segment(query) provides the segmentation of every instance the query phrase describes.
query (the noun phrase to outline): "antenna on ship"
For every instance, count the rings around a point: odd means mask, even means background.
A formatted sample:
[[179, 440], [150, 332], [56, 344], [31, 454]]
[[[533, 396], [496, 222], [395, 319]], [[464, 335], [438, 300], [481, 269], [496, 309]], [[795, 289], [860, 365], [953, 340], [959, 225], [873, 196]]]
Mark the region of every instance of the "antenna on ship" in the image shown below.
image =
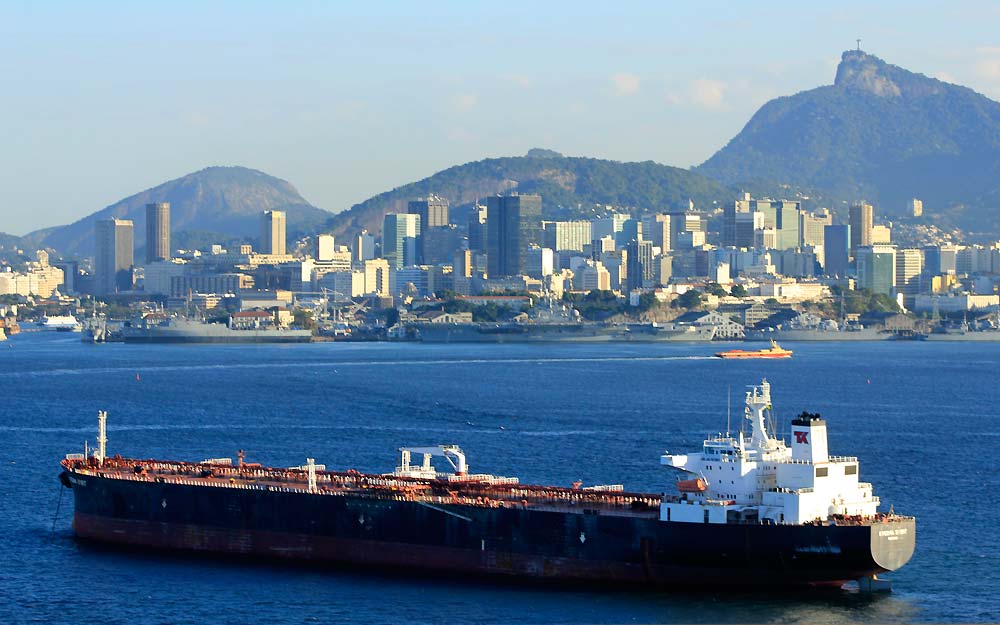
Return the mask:
[[731, 385], [727, 385], [727, 425], [726, 436], [730, 438], [731, 432]]
[[106, 455], [106, 445], [107, 441], [106, 430], [107, 411], [98, 411], [98, 436], [97, 440], [98, 444], [98, 450], [96, 455], [99, 465], [103, 465]]

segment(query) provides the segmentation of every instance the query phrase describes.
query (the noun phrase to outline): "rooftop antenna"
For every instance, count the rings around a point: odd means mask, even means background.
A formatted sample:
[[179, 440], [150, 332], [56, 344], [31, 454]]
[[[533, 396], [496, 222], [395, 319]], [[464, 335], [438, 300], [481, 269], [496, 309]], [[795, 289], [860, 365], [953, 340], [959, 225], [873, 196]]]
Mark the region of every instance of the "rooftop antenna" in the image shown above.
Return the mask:
[[857, 51], [861, 51], [860, 45], [861, 43], [861, 39], [859, 38], [855, 41], [857, 41]]

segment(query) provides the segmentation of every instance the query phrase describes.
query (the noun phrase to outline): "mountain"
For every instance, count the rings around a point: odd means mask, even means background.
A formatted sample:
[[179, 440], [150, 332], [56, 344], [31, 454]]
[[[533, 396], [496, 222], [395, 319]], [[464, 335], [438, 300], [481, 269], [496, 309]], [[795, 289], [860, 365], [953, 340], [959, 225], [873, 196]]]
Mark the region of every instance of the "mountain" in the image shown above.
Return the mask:
[[145, 246], [145, 204], [155, 202], [169, 202], [171, 206], [171, 227], [175, 248], [188, 239], [200, 240], [213, 237], [218, 241], [256, 239], [259, 232], [259, 214], [265, 210], [282, 210], [287, 212], [287, 232], [289, 240], [300, 234], [312, 231], [330, 217], [330, 213], [309, 204], [290, 183], [256, 170], [242, 167], [209, 167], [128, 197], [69, 225], [37, 231], [23, 238], [37, 245], [54, 248], [68, 255], [88, 255], [93, 253], [95, 220], [112, 218], [131, 219], [135, 225], [135, 244], [137, 252]]
[[408, 201], [434, 193], [449, 200], [453, 212], [460, 215], [479, 199], [504, 191], [515, 190], [522, 193], [540, 193], [543, 200], [543, 216], [547, 219], [561, 219], [586, 216], [596, 204], [659, 210], [687, 207], [690, 198], [699, 207], [710, 208], [714, 202], [731, 198], [734, 191], [698, 173], [650, 162], [624, 162], [565, 156], [553, 151], [535, 148], [522, 157], [492, 158], [451, 167], [424, 179], [372, 197], [331, 218], [326, 228], [336, 235], [350, 235], [364, 228], [372, 232], [380, 232], [384, 215], [390, 212], [406, 212]]
[[925, 215], [954, 218], [968, 225], [1000, 225], [1000, 104], [972, 90], [902, 69], [860, 50], [844, 52], [833, 84], [773, 100], [761, 107], [736, 137], [695, 170], [726, 184], [778, 188], [788, 185], [848, 201], [864, 198], [875, 202], [878, 211], [891, 214], [902, 212], [909, 197], [924, 199]]
[[21, 246], [22, 244], [22, 238], [15, 235], [0, 232], [0, 251], [11, 250]]

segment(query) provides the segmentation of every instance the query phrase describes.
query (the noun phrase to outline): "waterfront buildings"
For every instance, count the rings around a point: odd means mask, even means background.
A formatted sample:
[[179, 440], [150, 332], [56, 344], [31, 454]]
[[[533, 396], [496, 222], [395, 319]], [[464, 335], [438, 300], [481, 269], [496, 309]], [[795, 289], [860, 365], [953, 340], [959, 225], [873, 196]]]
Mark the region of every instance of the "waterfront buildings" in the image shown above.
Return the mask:
[[133, 286], [134, 242], [134, 228], [132, 220], [114, 219], [95, 221], [95, 255], [94, 292], [103, 295], [131, 290]]
[[166, 202], [158, 202], [146, 204], [146, 221], [145, 258], [147, 264], [159, 261], [169, 260], [171, 256], [170, 239], [170, 204]]
[[489, 197], [487, 201], [487, 246], [488, 274], [491, 278], [526, 274], [528, 265], [528, 249], [541, 244], [541, 195], [509, 195]]
[[286, 255], [286, 212], [271, 210], [263, 213], [260, 220], [260, 253], [270, 255]]
[[0, 268], [0, 295], [36, 296], [49, 298], [64, 284], [65, 276], [64, 270], [49, 264], [48, 253], [43, 250], [38, 250], [36, 254], [36, 261], [28, 263], [24, 271], [19, 272], [11, 271], [10, 267]]

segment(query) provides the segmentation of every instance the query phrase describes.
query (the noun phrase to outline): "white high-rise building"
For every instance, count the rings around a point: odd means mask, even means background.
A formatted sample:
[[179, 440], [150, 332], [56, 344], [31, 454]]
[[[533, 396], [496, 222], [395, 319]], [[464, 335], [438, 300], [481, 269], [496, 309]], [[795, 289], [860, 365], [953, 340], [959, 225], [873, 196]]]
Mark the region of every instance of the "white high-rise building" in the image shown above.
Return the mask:
[[924, 258], [922, 250], [917, 248], [904, 248], [896, 250], [895, 261], [895, 270], [896, 292], [903, 295], [905, 307], [912, 309], [915, 297], [921, 291], [921, 278]]

